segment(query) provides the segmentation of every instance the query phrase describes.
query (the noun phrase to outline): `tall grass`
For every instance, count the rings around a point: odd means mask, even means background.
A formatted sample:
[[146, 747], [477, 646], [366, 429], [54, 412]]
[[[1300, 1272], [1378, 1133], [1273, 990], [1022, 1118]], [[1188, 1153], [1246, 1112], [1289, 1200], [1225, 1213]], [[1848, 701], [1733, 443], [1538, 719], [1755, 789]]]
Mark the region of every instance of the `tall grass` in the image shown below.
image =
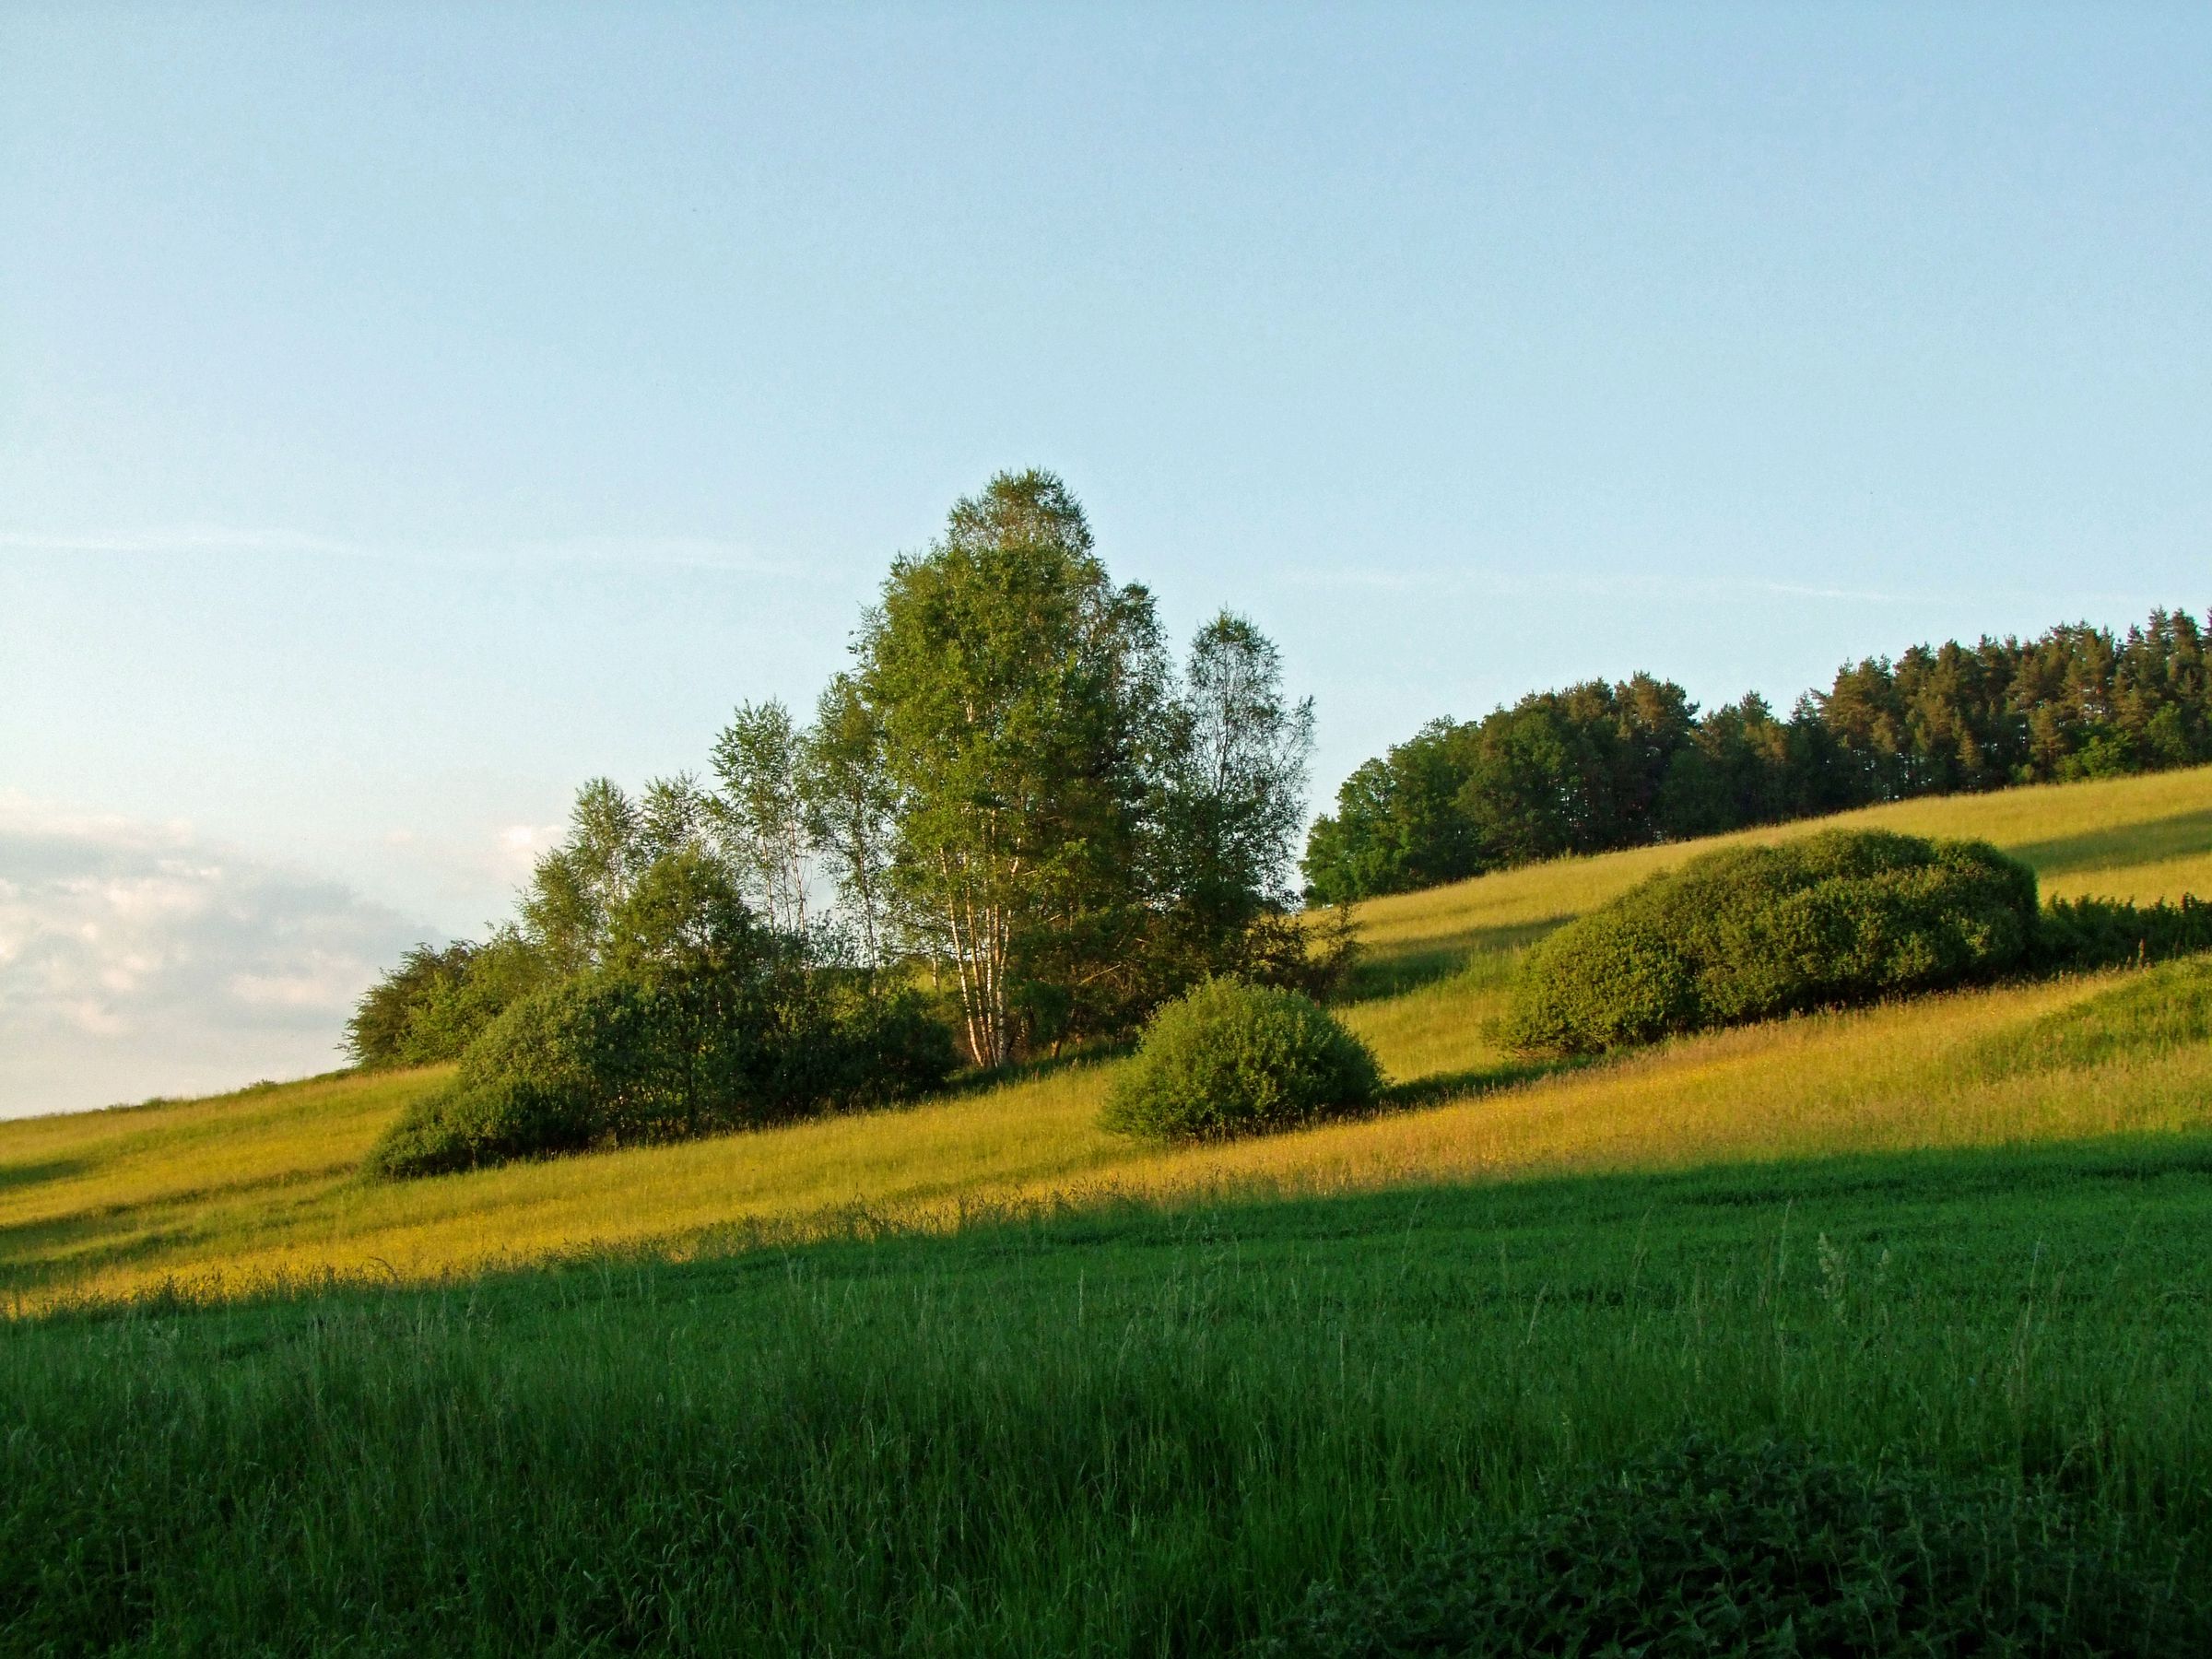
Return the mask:
[[699, 1653], [1157, 1655], [1227, 1652], [1288, 1616], [1309, 1585], [1430, 1547], [1461, 1526], [1527, 1514], [1564, 1480], [1697, 1430], [1725, 1440], [1799, 1439], [1838, 1457], [2056, 1484], [2114, 1547], [2162, 1554], [2196, 1588], [2212, 1556], [2212, 1371], [2201, 1314], [2212, 1294], [2212, 1140], [2204, 1138], [1439, 1189], [1318, 1203], [1092, 1209], [928, 1240], [890, 1238], [683, 1264], [610, 1258], [557, 1273], [191, 1312], [160, 1305], [0, 1326], [0, 1648], [12, 1652]]

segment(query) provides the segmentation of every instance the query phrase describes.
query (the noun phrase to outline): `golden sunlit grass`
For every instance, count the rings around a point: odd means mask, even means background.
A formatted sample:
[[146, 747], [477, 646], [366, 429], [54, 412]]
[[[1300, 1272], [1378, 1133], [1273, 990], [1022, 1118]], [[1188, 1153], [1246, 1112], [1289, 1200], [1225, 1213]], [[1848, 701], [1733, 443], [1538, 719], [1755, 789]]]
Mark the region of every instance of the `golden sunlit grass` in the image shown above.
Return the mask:
[[[2118, 984], [2115, 975], [1962, 994], [1696, 1038], [1607, 1065], [1535, 1076], [1486, 1035], [1514, 954], [1531, 937], [1693, 850], [1671, 846], [1524, 869], [1362, 907], [1361, 925], [1381, 974], [1428, 981], [1347, 1010], [1398, 1086], [1397, 1110], [1358, 1123], [1226, 1147], [1159, 1152], [1106, 1135], [1095, 1127], [1107, 1066], [1072, 1065], [919, 1107], [705, 1141], [379, 1186], [354, 1171], [380, 1130], [442, 1073], [333, 1077], [201, 1100], [0, 1124], [0, 1290], [26, 1308], [65, 1299], [126, 1296], [168, 1284], [206, 1294], [324, 1275], [426, 1278], [615, 1245], [690, 1252], [758, 1231], [792, 1236], [882, 1224], [938, 1228], [995, 1207], [1241, 1190], [1332, 1194], [1402, 1183], [1569, 1171], [1653, 1169], [1853, 1151], [1985, 1144], [2212, 1125], [2212, 1049], [2199, 1046], [2061, 1072], [1994, 1073], [1972, 1059], [1994, 1038]], [[2037, 864], [2048, 892], [2151, 899], [2212, 891], [2212, 768], [2180, 773], [1886, 807], [1844, 819], [1927, 833], [1986, 836]]]

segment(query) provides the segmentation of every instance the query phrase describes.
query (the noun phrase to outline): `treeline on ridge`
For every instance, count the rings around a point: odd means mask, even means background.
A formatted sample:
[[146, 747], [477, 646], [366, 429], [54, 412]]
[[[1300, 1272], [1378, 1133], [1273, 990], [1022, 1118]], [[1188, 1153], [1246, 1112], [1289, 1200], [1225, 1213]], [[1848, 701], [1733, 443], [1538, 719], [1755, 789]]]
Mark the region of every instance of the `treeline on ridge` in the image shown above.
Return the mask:
[[1111, 579], [1075, 496], [1050, 473], [1005, 474], [958, 504], [929, 549], [897, 559], [808, 724], [776, 702], [743, 705], [712, 747], [711, 776], [657, 779], [635, 797], [604, 779], [580, 792], [565, 841], [538, 861], [513, 917], [482, 941], [416, 949], [365, 995], [348, 1027], [352, 1053], [365, 1066], [461, 1060], [455, 1077], [394, 1128], [371, 1161], [385, 1175], [421, 1174], [535, 1155], [677, 1137], [907, 1098], [938, 1086], [960, 1064], [982, 1069], [1134, 1030], [1159, 1004], [1218, 975], [1316, 992], [1342, 970], [1349, 941], [1303, 925], [1291, 880], [1312, 737], [1311, 704], [1285, 695], [1277, 650], [1251, 622], [1225, 611], [1201, 629], [1181, 664], [1171, 656], [1147, 590]]
[[1548, 858], [1697, 837], [1905, 798], [2159, 770], [2212, 760], [2212, 706], [2204, 631], [2187, 612], [2160, 610], [2122, 636], [2084, 623], [2053, 628], [2033, 641], [1949, 641], [1842, 666], [1828, 691], [1808, 690], [1783, 718], [1755, 693], [1701, 714], [1680, 686], [1645, 675], [1532, 694], [1474, 723], [1441, 719], [1355, 771], [1309, 834], [1302, 867], [1307, 899], [1324, 905], [1418, 888]]

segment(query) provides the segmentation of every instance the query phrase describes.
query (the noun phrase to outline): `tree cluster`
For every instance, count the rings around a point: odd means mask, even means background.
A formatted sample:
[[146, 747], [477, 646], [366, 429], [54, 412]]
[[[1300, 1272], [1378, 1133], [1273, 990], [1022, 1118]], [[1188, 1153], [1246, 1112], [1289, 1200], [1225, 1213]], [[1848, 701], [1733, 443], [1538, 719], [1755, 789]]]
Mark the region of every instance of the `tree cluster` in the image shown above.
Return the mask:
[[[814, 982], [926, 1003], [979, 1067], [1131, 1029], [1162, 1001], [1217, 973], [1317, 988], [1342, 966], [1298, 920], [1292, 874], [1312, 737], [1312, 705], [1285, 695], [1278, 651], [1251, 622], [1226, 611], [1203, 627], [1180, 663], [1170, 651], [1148, 592], [1109, 576], [1079, 503], [1057, 477], [1006, 473], [956, 506], [929, 548], [896, 560], [854, 637], [850, 667], [831, 679], [804, 724], [778, 701], [743, 704], [712, 746], [709, 774], [655, 780], [636, 796], [602, 779], [580, 792], [565, 841], [537, 863], [514, 917], [482, 944], [416, 951], [366, 995], [348, 1030], [355, 1057], [366, 1065], [414, 1064], [518, 1044], [500, 1025], [525, 1002], [568, 999], [573, 1019], [690, 1059], [646, 1083], [600, 1088], [641, 1124], [720, 1125], [747, 1119], [740, 1102], [853, 1098], [856, 1085], [788, 1089], [735, 1063], [731, 1030], [791, 1027]], [[618, 985], [658, 985], [658, 1012], [618, 1018]], [[578, 1038], [610, 1080], [622, 1038]], [[464, 1066], [486, 1112], [492, 1073], [520, 1073], [471, 1059]], [[666, 1002], [680, 987], [709, 1011], [694, 1021]], [[882, 1047], [888, 1069], [912, 1045], [903, 1037]]]
[[1477, 722], [1439, 721], [1354, 771], [1309, 835], [1303, 866], [1307, 897], [1324, 904], [1415, 888], [1547, 858], [1700, 836], [1902, 798], [2155, 770], [2212, 760], [2212, 688], [2204, 631], [2188, 613], [2159, 611], [2123, 636], [2084, 624], [2055, 627], [2033, 641], [1984, 639], [1971, 647], [1952, 641], [1843, 665], [1827, 691], [1807, 691], [1783, 718], [1755, 693], [1700, 715], [1681, 687], [1643, 675], [1531, 695]]

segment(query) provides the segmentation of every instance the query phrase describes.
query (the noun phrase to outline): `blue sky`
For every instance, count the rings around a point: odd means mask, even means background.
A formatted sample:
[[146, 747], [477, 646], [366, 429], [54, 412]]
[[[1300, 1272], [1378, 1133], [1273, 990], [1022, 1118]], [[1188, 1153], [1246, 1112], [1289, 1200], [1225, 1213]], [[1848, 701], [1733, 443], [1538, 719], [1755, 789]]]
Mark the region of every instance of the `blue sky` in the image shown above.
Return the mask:
[[2198, 7], [765, 8], [17, 6], [0, 14], [0, 1114], [321, 1068], [350, 994], [409, 937], [472, 932], [497, 911], [580, 781], [693, 767], [738, 699], [811, 700], [891, 555], [926, 542], [951, 500], [1005, 465], [1051, 465], [1082, 495], [1111, 566], [1152, 586], [1179, 633], [1226, 602], [1261, 621], [1319, 709], [1318, 799], [1358, 760], [1437, 712], [1475, 713], [1535, 687], [1650, 667], [1710, 701], [1757, 688], [1783, 701], [1851, 654], [2212, 600], [2212, 13]]

